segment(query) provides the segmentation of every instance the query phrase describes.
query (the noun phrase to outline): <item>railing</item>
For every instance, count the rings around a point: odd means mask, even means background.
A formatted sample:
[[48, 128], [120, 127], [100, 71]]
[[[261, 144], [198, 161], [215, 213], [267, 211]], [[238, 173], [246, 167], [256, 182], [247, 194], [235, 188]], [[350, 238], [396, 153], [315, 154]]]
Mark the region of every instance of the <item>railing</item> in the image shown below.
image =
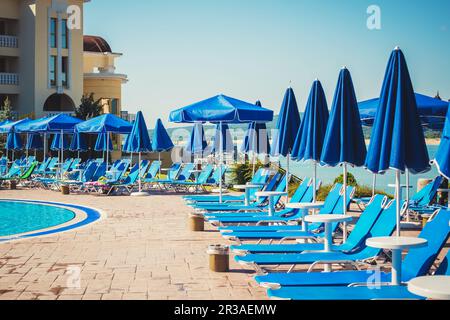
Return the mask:
[[0, 35], [0, 47], [14, 48], [18, 48], [18, 38], [14, 36], [12, 36]]
[[18, 74], [14, 73], [0, 73], [0, 85], [19, 85], [19, 78]]

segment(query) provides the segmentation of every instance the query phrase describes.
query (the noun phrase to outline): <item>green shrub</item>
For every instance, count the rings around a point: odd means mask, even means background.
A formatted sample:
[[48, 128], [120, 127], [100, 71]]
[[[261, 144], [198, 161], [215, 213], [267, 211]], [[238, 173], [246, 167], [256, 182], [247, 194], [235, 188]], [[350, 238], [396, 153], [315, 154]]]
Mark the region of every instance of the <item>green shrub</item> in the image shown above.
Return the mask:
[[[347, 185], [350, 186], [356, 186], [358, 185], [356, 180], [353, 174], [349, 173], [347, 173]], [[334, 184], [339, 183], [343, 184], [344, 180], [344, 177], [342, 173], [340, 176], [335, 179]]]
[[[244, 162], [246, 163], [240, 163], [236, 164], [231, 167], [231, 174], [232, 184], [236, 185], [241, 184], [245, 184], [251, 180], [253, 176], [253, 164], [249, 162]], [[255, 172], [260, 168], [265, 166], [260, 162], [255, 163]]]

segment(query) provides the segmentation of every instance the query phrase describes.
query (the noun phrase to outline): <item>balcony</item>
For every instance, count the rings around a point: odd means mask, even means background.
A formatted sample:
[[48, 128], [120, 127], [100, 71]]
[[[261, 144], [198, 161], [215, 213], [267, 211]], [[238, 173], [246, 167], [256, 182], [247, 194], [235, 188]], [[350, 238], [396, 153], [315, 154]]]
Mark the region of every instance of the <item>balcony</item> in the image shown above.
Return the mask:
[[7, 48], [18, 48], [18, 37], [12, 36], [0, 35], [0, 47]]
[[19, 75], [15, 73], [0, 73], [0, 85], [15, 86], [19, 85]]

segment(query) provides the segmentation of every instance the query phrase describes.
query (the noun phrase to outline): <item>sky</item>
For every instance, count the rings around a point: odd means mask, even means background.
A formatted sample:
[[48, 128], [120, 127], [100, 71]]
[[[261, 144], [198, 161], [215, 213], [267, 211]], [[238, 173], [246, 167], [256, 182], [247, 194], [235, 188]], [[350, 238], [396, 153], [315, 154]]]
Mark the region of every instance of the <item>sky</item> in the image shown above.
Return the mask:
[[[442, 99], [450, 99], [450, 1], [445, 0], [259, 0], [94, 0], [85, 5], [84, 27], [85, 34], [102, 36], [109, 42], [113, 51], [123, 53], [117, 64], [117, 72], [128, 74], [129, 82], [123, 86], [122, 108], [133, 113], [142, 110], [150, 128], [159, 117], [170, 127], [175, 125], [167, 123], [170, 111], [221, 93], [250, 102], [261, 100], [264, 106], [278, 113], [286, 90], [290, 85], [294, 89], [300, 111], [304, 110], [312, 83], [317, 78], [322, 82], [330, 107], [340, 70], [345, 65], [351, 72], [358, 100], [362, 101], [379, 96], [388, 59], [393, 48], [399, 45], [406, 57], [415, 91], [432, 96], [439, 90]], [[370, 5], [378, 5], [381, 15], [381, 30], [370, 30], [367, 26], [368, 15], [367, 10]]]

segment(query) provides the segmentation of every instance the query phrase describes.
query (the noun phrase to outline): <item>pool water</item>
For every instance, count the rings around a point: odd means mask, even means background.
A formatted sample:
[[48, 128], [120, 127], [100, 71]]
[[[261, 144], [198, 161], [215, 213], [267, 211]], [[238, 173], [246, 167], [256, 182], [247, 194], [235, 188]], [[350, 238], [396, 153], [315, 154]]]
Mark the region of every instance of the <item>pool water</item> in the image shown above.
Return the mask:
[[16, 201], [0, 201], [0, 237], [6, 237], [50, 228], [67, 223], [75, 218], [76, 214], [71, 210], [54, 206]]

